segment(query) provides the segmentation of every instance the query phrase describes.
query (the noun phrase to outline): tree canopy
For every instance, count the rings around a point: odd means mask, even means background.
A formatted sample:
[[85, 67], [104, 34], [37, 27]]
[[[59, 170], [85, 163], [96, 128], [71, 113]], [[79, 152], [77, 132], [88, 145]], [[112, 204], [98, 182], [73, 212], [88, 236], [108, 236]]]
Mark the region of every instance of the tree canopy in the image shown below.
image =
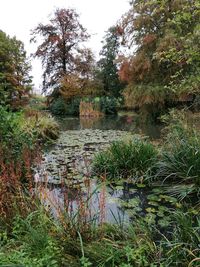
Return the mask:
[[57, 9], [50, 20], [48, 24], [39, 24], [32, 32], [33, 37], [31, 41], [36, 41], [37, 37], [42, 37], [42, 42], [38, 47], [35, 53], [35, 57], [41, 58], [44, 70], [43, 77], [43, 89], [45, 92], [50, 89], [56, 90], [65, 87], [66, 81], [72, 81], [71, 75], [76, 76], [78, 73], [79, 78], [87, 77], [88, 62], [91, 62], [92, 53], [88, 50], [84, 50], [83, 43], [90, 37], [79, 21], [79, 16], [74, 9]]
[[2, 31], [0, 29], [0, 104], [10, 103], [12, 99], [17, 97], [20, 98], [23, 94], [31, 89], [31, 81], [32, 83], [31, 77], [29, 73], [31, 69], [30, 63], [27, 58], [23, 43], [14, 37], [12, 38], [7, 35]]
[[100, 55], [101, 57], [97, 64], [99, 69], [98, 76], [98, 77], [101, 81], [103, 85], [104, 92], [111, 95], [116, 96], [120, 96], [121, 91], [124, 87], [124, 83], [121, 81], [119, 79], [117, 63], [117, 58], [119, 53], [120, 45], [120, 37], [118, 33], [118, 28], [117, 26], [113, 26], [108, 29], [104, 38], [102, 50], [100, 51]]
[[199, 94], [200, 88], [200, 60], [199, 56], [200, 52], [200, 4], [199, 0], [152, 0], [142, 1], [136, 0], [131, 2], [131, 7], [128, 13], [123, 17], [121, 25], [123, 32], [123, 41], [130, 47], [136, 46], [133, 55], [125, 60], [122, 65], [120, 71], [120, 78], [130, 83], [125, 91], [125, 95], [128, 99], [132, 99], [131, 105], [135, 106], [152, 103], [157, 104], [162, 104], [166, 102], [180, 99], [185, 100], [190, 95]]

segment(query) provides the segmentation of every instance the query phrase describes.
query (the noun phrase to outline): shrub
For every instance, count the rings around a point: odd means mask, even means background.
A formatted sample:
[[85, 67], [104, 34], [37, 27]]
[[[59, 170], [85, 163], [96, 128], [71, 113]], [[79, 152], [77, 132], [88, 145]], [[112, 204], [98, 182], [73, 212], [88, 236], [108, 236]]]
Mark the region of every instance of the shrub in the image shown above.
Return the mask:
[[99, 111], [99, 105], [95, 105], [95, 103], [81, 101], [80, 104], [79, 111], [80, 109], [80, 116], [87, 117], [99, 117], [103, 116], [103, 113]]
[[99, 101], [100, 109], [103, 113], [108, 114], [116, 114], [117, 112], [118, 102], [117, 98], [105, 96], [102, 97], [101, 96]]
[[66, 105], [65, 101], [61, 98], [58, 98], [57, 100], [56, 98], [50, 106], [50, 109], [53, 114], [56, 115], [65, 115], [66, 113]]
[[79, 113], [79, 111], [80, 99], [78, 98], [71, 99], [71, 100], [67, 102], [62, 98], [61, 97], [54, 100], [50, 107], [51, 113], [58, 116], [73, 115], [78, 115]]
[[94, 161], [94, 172], [98, 175], [105, 175], [109, 179], [132, 178], [136, 181], [139, 179], [143, 179], [147, 174], [151, 168], [154, 164], [157, 156], [157, 152], [153, 145], [143, 139], [134, 136], [134, 140], [128, 142], [124, 141], [119, 141], [113, 142], [109, 148], [105, 151], [103, 151], [96, 155]]
[[4, 156], [13, 158], [15, 157], [16, 159], [21, 155], [24, 148], [27, 147], [31, 148], [33, 144], [33, 140], [32, 139], [27, 133], [23, 131], [19, 124], [19, 121], [21, 117], [21, 113], [15, 113], [9, 112], [4, 108], [0, 107], [0, 147], [3, 152], [4, 150]]

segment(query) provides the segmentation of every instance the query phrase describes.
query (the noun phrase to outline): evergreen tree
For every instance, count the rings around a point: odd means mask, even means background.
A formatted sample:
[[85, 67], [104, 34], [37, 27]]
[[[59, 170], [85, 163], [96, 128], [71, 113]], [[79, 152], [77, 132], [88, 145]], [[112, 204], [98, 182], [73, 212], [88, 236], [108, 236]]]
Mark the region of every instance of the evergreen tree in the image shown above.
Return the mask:
[[124, 83], [119, 80], [118, 69], [116, 61], [119, 52], [120, 44], [120, 37], [118, 33], [116, 25], [110, 28], [105, 35], [105, 39], [103, 43], [104, 44], [102, 49], [100, 53], [101, 58], [98, 63], [99, 72], [98, 73], [98, 77], [101, 81], [102, 82], [104, 91], [108, 94], [114, 96], [118, 97], [119, 96], [121, 91], [124, 87]]

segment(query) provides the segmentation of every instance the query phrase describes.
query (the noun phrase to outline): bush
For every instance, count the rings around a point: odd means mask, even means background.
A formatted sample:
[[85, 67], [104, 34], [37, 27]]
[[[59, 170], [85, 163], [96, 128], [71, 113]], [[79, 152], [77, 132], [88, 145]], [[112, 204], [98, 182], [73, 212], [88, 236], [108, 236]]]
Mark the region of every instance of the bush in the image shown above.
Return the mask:
[[20, 155], [21, 155], [24, 148], [27, 147], [31, 148], [33, 144], [33, 140], [32, 139], [27, 133], [23, 131], [19, 124], [19, 121], [21, 117], [21, 113], [15, 113], [9, 112], [4, 108], [0, 107], [0, 147], [1, 149], [4, 153], [4, 157], [14, 158], [17, 160]]
[[50, 109], [53, 114], [56, 115], [65, 115], [66, 113], [66, 104], [62, 98], [58, 98], [57, 100], [56, 98], [50, 106]]
[[112, 143], [108, 150], [101, 152], [95, 156], [94, 161], [94, 172], [98, 175], [105, 175], [109, 179], [132, 178], [136, 181], [143, 179], [147, 174], [150, 170], [154, 164], [157, 156], [157, 152], [153, 145], [142, 139], [135, 137], [133, 140], [128, 142], [124, 141], [117, 141]]
[[98, 110], [103, 113], [109, 115], [116, 114], [118, 109], [122, 104], [123, 100], [122, 98], [117, 98], [109, 96], [103, 96], [99, 97], [88, 97], [83, 99], [84, 102], [89, 102], [95, 105]]
[[62, 98], [61, 97], [54, 100], [50, 107], [51, 113], [58, 116], [73, 115], [79, 115], [79, 111], [80, 99], [78, 98], [71, 99], [71, 100], [67, 102]]
[[75, 116], [79, 115], [79, 108], [81, 101], [82, 101], [94, 104], [97, 110], [98, 110], [103, 113], [109, 115], [118, 113], [117, 112], [118, 108], [122, 103], [122, 99], [120, 99], [113, 97], [105, 96], [101, 96], [103, 97], [85, 97], [81, 99], [82, 98], [74, 98], [69, 101], [66, 102], [63, 98], [60, 97], [54, 100], [50, 106], [50, 111], [51, 109], [52, 114], [59, 116], [73, 115]]
[[99, 103], [101, 112], [105, 113], [106, 114], [116, 114], [117, 112], [118, 103], [117, 98], [105, 96], [101, 97], [100, 98]]

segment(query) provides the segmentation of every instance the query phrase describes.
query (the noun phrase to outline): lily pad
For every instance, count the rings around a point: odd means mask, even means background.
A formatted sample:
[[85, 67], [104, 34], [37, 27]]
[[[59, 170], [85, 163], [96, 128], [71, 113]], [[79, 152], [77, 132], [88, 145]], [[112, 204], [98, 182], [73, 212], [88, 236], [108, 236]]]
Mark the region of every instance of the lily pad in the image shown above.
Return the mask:
[[151, 194], [147, 196], [147, 199], [151, 201], [156, 201], [154, 202], [159, 201], [159, 197], [158, 196], [154, 194]]
[[158, 224], [162, 227], [165, 228], [163, 227], [168, 227], [170, 225], [170, 221], [169, 221], [165, 218], [166, 219], [162, 219], [158, 220]]
[[144, 184], [139, 184], [141, 183], [137, 184], [137, 187], [140, 188], [145, 188], [147, 186]]
[[159, 206], [159, 204], [155, 201], [149, 201], [148, 204], [152, 206]]
[[154, 208], [149, 207], [145, 209], [147, 210], [146, 211], [149, 213], [155, 213], [156, 211], [156, 209]]
[[117, 190], [123, 190], [124, 188], [125, 187], [119, 185], [114, 188]]
[[125, 207], [126, 208], [134, 208], [138, 207], [140, 203], [140, 199], [136, 197], [136, 198], [131, 199], [127, 201], [121, 200], [120, 199], [121, 206]]
[[154, 193], [159, 194], [163, 192], [163, 189], [161, 188], [155, 188], [151, 191]]
[[133, 193], [133, 194], [138, 192], [138, 190], [133, 188], [129, 188], [128, 191], [129, 193]]

